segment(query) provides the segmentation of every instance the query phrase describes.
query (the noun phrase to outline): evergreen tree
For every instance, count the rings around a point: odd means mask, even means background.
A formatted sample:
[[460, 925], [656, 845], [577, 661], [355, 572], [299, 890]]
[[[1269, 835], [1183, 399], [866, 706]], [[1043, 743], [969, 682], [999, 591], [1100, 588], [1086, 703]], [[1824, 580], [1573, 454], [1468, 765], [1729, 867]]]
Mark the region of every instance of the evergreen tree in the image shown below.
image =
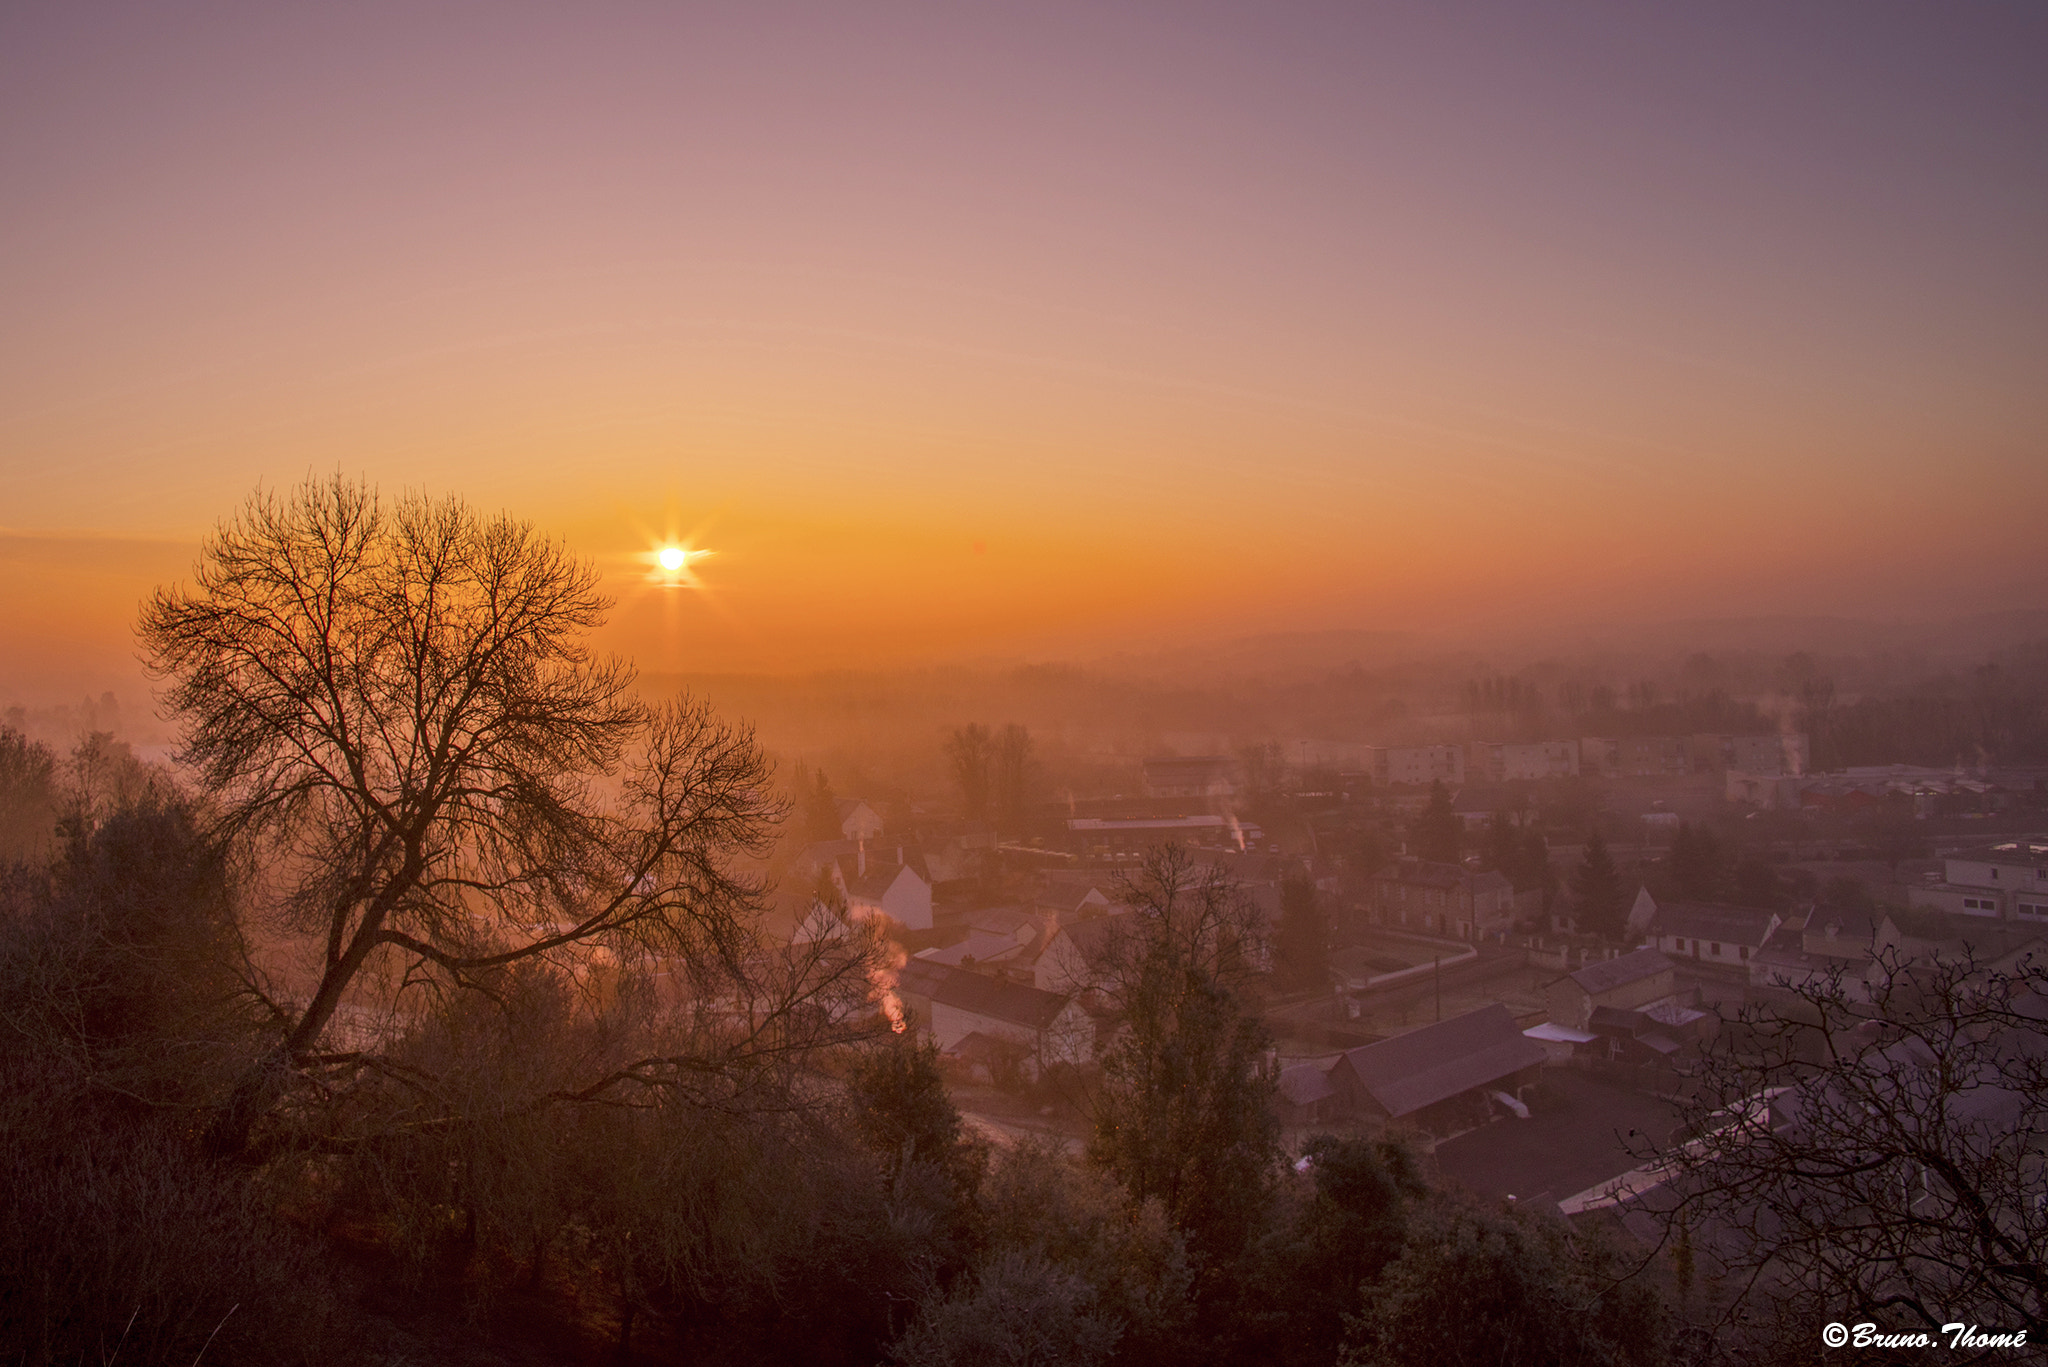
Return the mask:
[[1587, 838], [1581, 860], [1573, 879], [1578, 927], [1582, 930], [1616, 940], [1624, 937], [1627, 906], [1622, 883], [1602, 835], [1596, 829]]
[[1513, 878], [1522, 853], [1520, 831], [1506, 811], [1496, 810], [1489, 823], [1483, 857], [1486, 868], [1504, 873]]
[[1681, 899], [1693, 901], [1715, 901], [1724, 893], [1727, 880], [1726, 862], [1718, 842], [1710, 831], [1681, 822], [1665, 862], [1673, 889]]
[[834, 841], [843, 838], [844, 834], [838, 810], [838, 800], [826, 774], [821, 769], [815, 776], [814, 782], [803, 795], [804, 830], [812, 841]]
[[1409, 827], [1410, 850], [1419, 858], [1435, 862], [1454, 864], [1459, 862], [1462, 839], [1462, 824], [1452, 805], [1451, 795], [1443, 782], [1433, 783], [1428, 805]]
[[1548, 912], [1555, 903], [1559, 881], [1556, 871], [1550, 860], [1547, 840], [1540, 831], [1529, 830], [1522, 833], [1522, 844], [1513, 878], [1518, 891], [1537, 890], [1541, 892], [1543, 909]]
[[1315, 886], [1306, 876], [1295, 875], [1284, 880], [1281, 889], [1281, 907], [1275, 946], [1276, 975], [1287, 985], [1302, 989], [1321, 989], [1327, 985], [1328, 976], [1330, 927]]

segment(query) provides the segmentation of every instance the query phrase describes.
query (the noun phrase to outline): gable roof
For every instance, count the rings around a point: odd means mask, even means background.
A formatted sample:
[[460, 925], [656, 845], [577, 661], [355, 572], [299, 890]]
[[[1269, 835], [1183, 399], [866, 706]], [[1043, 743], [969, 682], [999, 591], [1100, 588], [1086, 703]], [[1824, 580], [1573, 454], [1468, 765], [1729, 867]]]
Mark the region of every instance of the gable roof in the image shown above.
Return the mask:
[[1952, 913], [1923, 908], [1893, 909], [1886, 912], [1882, 920], [1890, 925], [1893, 939], [1914, 940], [1926, 945], [1952, 949], [1965, 949], [1981, 957], [2000, 958], [2037, 943], [2048, 945], [2048, 925]]
[[1296, 1106], [1306, 1106], [1335, 1095], [1335, 1089], [1329, 1079], [1328, 1070], [1324, 1065], [1310, 1061], [1295, 1063], [1281, 1070], [1277, 1080], [1277, 1090], [1283, 1099]]
[[930, 948], [920, 951], [914, 958], [945, 965], [963, 965], [968, 962], [989, 963], [1018, 957], [1024, 945], [1014, 936], [972, 930], [967, 937], [949, 946]]
[[1345, 1052], [1333, 1069], [1346, 1068], [1390, 1117], [1398, 1118], [1545, 1061], [1542, 1045], [1522, 1035], [1504, 1004], [1494, 1003], [1448, 1020]]
[[1759, 944], [1780, 914], [1767, 909], [1715, 903], [1673, 902], [1658, 905], [1650, 923], [1654, 933], [1728, 942]]
[[898, 988], [927, 998], [933, 1002], [1035, 1031], [1051, 1027], [1071, 1000], [1067, 996], [915, 957], [899, 971]]
[[1653, 948], [1643, 948], [1613, 959], [1586, 965], [1568, 975], [1569, 979], [1590, 995], [1598, 995], [1661, 972], [1675, 969], [1673, 962], [1660, 951]]
[[[882, 858], [872, 848], [867, 852], [865, 873], [860, 873], [860, 856], [858, 852], [841, 855], [837, 860], [842, 882], [849, 896], [861, 896], [870, 900], [878, 900], [893, 886], [900, 875], [906, 870], [926, 884], [930, 883], [921, 851], [911, 845], [903, 849], [905, 860], [901, 863]], [[891, 854], [900, 852], [892, 847]]]

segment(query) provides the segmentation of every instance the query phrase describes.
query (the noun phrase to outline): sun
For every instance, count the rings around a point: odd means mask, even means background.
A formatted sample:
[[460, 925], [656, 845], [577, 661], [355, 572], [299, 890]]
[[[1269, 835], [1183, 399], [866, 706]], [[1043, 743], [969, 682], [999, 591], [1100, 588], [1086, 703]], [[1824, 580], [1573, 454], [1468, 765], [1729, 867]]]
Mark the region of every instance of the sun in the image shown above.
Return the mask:
[[664, 570], [673, 573], [681, 570], [686, 564], [689, 557], [682, 548], [674, 546], [666, 546], [658, 554], [658, 562]]

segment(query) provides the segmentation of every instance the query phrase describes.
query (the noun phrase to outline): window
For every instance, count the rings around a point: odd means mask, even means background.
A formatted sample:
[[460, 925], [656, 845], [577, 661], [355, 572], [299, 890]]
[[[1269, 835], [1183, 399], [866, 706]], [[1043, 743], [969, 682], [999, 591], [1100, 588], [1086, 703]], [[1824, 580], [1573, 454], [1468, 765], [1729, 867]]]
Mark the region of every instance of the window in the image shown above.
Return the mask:
[[2016, 903], [2015, 912], [2016, 916], [2039, 919], [2048, 919], [2048, 904], [2021, 901]]
[[1748, 946], [1741, 946], [1739, 949], [1739, 958], [1743, 961], [1747, 961], [1750, 956], [1750, 950]]
[[1720, 957], [1721, 953], [1721, 946], [1719, 942], [1710, 942], [1709, 954], [1714, 957]]

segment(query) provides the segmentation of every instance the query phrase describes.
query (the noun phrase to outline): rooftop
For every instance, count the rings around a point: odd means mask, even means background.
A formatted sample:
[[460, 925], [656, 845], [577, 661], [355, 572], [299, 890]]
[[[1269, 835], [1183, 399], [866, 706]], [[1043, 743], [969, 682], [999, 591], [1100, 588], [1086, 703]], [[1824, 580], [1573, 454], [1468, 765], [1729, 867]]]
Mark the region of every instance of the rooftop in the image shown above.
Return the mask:
[[1597, 995], [1657, 974], [1675, 969], [1673, 962], [1660, 951], [1653, 948], [1643, 948], [1613, 959], [1590, 964], [1568, 975], [1573, 982], [1590, 995]]
[[1760, 944], [1779, 914], [1768, 909], [1714, 903], [1672, 902], [1659, 905], [1650, 923], [1656, 934], [1742, 943]]
[[1547, 1055], [1540, 1044], [1522, 1035], [1504, 1004], [1494, 1003], [1448, 1020], [1346, 1052], [1334, 1067], [1348, 1067], [1364, 1089], [1395, 1119], [1543, 1062]]
[[1067, 996], [916, 957], [905, 964], [899, 974], [898, 989], [920, 995], [940, 1004], [1032, 1030], [1044, 1030], [1053, 1024], [1070, 1000]]

